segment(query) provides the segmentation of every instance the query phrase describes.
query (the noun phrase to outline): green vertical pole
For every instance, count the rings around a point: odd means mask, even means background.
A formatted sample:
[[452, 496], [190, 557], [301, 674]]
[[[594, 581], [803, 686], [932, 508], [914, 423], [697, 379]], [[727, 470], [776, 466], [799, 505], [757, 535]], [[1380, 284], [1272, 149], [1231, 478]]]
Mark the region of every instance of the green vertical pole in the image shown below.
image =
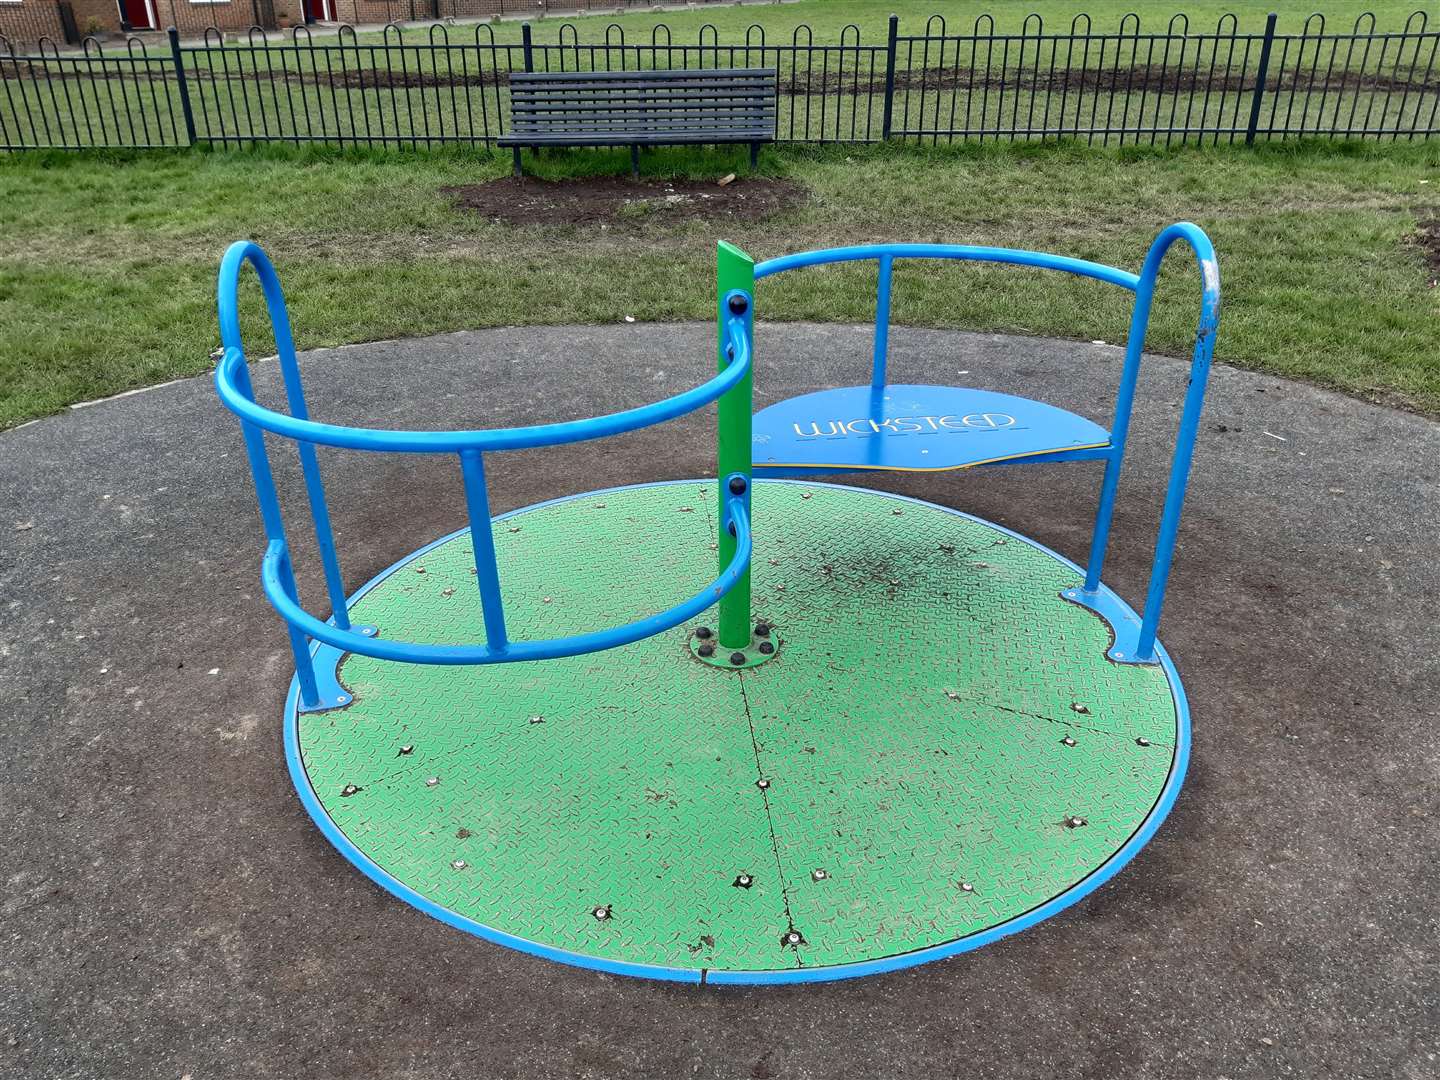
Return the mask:
[[[744, 475], [749, 486], [752, 475], [752, 440], [753, 354], [751, 371], [719, 400], [717, 432], [718, 520], [722, 520], [727, 496], [727, 479], [736, 474]], [[747, 306], [743, 313], [748, 326], [753, 323], [754, 262], [746, 253], [728, 242], [720, 241], [717, 246], [717, 340], [718, 366], [721, 371], [731, 362], [726, 352], [725, 323], [736, 316], [727, 302], [731, 294], [741, 291], [747, 299]], [[735, 586], [719, 602], [719, 641], [722, 648], [729, 650], [745, 649], [751, 644], [751, 576], [748, 569]], [[718, 539], [719, 565], [723, 570], [735, 555], [736, 540], [722, 527]]]

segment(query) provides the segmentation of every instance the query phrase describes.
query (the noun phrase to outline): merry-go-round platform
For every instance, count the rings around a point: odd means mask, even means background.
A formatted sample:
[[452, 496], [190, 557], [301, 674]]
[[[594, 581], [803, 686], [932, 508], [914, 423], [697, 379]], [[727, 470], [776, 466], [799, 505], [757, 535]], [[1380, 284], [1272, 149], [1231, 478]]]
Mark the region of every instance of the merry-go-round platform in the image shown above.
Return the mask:
[[[1178, 790], [1189, 739], [1184, 697], [1171, 664], [1120, 666], [1105, 657], [1112, 633], [1103, 618], [1063, 597], [1083, 576], [1061, 557], [1009, 531], [941, 507], [879, 492], [797, 481], [758, 482], [754, 516], [768, 523], [753, 556], [754, 611], [776, 648], [770, 663], [719, 671], [690, 655], [696, 627], [682, 627], [606, 652], [526, 664], [455, 667], [405, 665], [349, 654], [338, 671], [352, 702], [326, 711], [301, 712], [295, 687], [285, 717], [291, 768], [306, 802], [334, 843], [393, 891], [448, 922], [553, 957], [634, 974], [718, 982], [827, 978], [897, 967], [976, 946], [1071, 904], [1111, 875], [1156, 829]], [[703, 588], [714, 534], [713, 482], [678, 482], [584, 494], [498, 518], [493, 534], [518, 637], [547, 639], [638, 616]], [[470, 538], [464, 531], [423, 549], [379, 576], [353, 598], [351, 618], [408, 639], [446, 641], [480, 638]], [[623, 529], [655, 539], [631, 549], [606, 538]]]

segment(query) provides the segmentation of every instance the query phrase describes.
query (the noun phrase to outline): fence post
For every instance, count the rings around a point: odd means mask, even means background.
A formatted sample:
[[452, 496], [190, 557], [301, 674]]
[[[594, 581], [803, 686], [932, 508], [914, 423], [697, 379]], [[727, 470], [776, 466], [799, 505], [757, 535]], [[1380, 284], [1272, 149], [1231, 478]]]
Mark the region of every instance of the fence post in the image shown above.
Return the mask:
[[882, 139], [889, 140], [892, 131], [893, 104], [896, 67], [898, 26], [898, 15], [893, 14], [889, 17], [886, 76], [884, 95]]
[[1255, 89], [1252, 101], [1245, 143], [1252, 146], [1257, 132], [1263, 94], [1268, 74], [1268, 69], [1274, 38], [1277, 14], [1272, 11], [1267, 18], [1265, 35], [1262, 45]]
[[179, 40], [178, 29], [172, 25], [167, 32], [171, 50], [171, 54], [188, 142], [192, 147], [197, 140], [192, 107]]
[[534, 71], [533, 60], [533, 53], [532, 30], [531, 24], [527, 21], [522, 26], [522, 35], [524, 66], [524, 70], [529, 73]]

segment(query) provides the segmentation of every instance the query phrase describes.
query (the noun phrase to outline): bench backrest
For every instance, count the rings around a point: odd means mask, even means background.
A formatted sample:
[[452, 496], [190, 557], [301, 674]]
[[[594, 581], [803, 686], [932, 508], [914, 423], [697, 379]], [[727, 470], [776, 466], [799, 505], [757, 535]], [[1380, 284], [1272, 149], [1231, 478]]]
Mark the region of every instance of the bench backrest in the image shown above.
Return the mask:
[[511, 73], [512, 139], [533, 136], [543, 139], [582, 138], [648, 136], [651, 142], [670, 134], [692, 142], [708, 134], [740, 141], [775, 138], [777, 69], [725, 69], [538, 73]]

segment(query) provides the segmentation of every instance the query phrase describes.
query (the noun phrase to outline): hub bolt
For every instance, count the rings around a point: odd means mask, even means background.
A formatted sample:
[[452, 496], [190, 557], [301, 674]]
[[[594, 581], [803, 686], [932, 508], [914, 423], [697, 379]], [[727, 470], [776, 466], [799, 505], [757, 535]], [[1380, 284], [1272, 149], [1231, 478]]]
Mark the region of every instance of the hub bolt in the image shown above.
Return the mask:
[[730, 663], [735, 666], [740, 666], [745, 664], [747, 658], [743, 652], [738, 652], [738, 651], [731, 654], [730, 659]]
[[774, 650], [774, 644], [768, 641], [766, 641], [759, 644], [758, 649], [762, 654], [767, 655], [773, 654]]
[[696, 652], [702, 657], [710, 657], [714, 655], [715, 651], [715, 645], [708, 643], [700, 645]]
[[762, 622], [756, 624], [754, 631], [755, 635], [761, 637], [768, 637], [771, 632], [771, 626], [767, 623]]
[[712, 635], [712, 630], [706, 626], [700, 626], [695, 631], [695, 636], [702, 640], [710, 638]]

